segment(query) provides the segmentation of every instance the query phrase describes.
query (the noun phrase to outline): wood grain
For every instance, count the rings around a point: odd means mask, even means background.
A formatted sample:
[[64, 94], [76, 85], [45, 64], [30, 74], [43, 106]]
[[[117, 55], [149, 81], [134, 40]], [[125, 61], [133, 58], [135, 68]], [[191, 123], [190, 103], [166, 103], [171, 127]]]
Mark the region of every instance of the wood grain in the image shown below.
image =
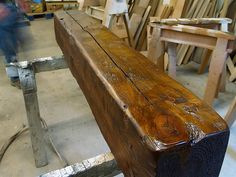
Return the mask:
[[218, 177], [228, 142], [229, 132], [227, 125], [221, 117], [210, 107], [204, 103], [185, 88], [162, 72], [150, 61], [142, 55], [129, 47], [106, 28], [99, 24], [83, 13], [79, 12], [57, 12], [55, 16], [55, 31], [57, 41], [63, 52], [72, 73], [83, 91], [104, 137], [116, 159], [118, 165], [126, 177], [187, 177], [191, 176], [202, 177]]

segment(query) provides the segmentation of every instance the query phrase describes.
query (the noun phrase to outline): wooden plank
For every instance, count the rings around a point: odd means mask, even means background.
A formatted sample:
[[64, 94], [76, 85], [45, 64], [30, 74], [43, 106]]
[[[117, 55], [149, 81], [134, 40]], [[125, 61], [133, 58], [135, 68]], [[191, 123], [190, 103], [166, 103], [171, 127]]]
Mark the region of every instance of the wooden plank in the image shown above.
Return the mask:
[[217, 24], [227, 23], [228, 24], [232, 23], [232, 19], [226, 18], [176, 18], [162, 19], [155, 17], [151, 17], [150, 20], [151, 23], [155, 23], [169, 25], [189, 25], [193, 26], [198, 25]]
[[[221, 117], [209, 107], [185, 88], [167, 76], [141, 54], [130, 48], [117, 37], [104, 27], [96, 24], [86, 23], [89, 17], [82, 13], [74, 14], [67, 12], [57, 12], [55, 16], [55, 24], [56, 38], [68, 62], [70, 68], [84, 93], [98, 124], [100, 129], [124, 175], [128, 177], [168, 177], [177, 176], [214, 177], [218, 176], [220, 171], [228, 141], [229, 133], [228, 127]], [[214, 163], [212, 166], [206, 165]]]
[[[146, 48], [146, 44], [147, 46], [146, 39], [146, 27], [148, 24], [148, 20], [147, 20], [144, 25], [145, 26], [144, 31], [143, 29], [139, 39], [138, 44], [136, 49], [140, 51], [143, 49], [144, 51]], [[147, 19], [148, 19], [156, 13], [159, 2], [159, 0], [150, 0], [149, 5], [152, 7], [148, 17]]]
[[185, 3], [186, 0], [178, 0], [174, 7], [175, 7], [174, 10], [173, 14], [172, 15], [173, 18], [181, 18]]
[[160, 28], [154, 28], [153, 31], [152, 37], [149, 44], [148, 56], [147, 58], [155, 64], [156, 64], [159, 69], [163, 71], [164, 71], [164, 62], [165, 48], [165, 44], [161, 39], [161, 32]]
[[170, 43], [167, 44], [168, 50], [168, 56], [169, 62], [168, 67], [169, 65], [168, 70], [168, 75], [174, 79], [176, 78], [176, 62], [177, 60], [176, 55], [177, 57], [176, 50], [177, 44], [173, 43], [168, 42]]
[[148, 6], [150, 0], [143, 0], [138, 2], [137, 2], [135, 7], [134, 8], [132, 15], [131, 13], [130, 23], [130, 27], [131, 27], [130, 31], [133, 37], [135, 37], [135, 33], [136, 35], [138, 28], [139, 30], [140, 23], [141, 23], [145, 12]]
[[144, 26], [146, 22], [150, 12], [151, 8], [151, 6], [147, 6], [149, 7], [147, 8], [142, 19], [139, 27], [135, 36], [135, 41], [134, 39], [135, 46], [136, 48], [141, 34], [145, 26]]
[[120, 174], [121, 172], [118, 168], [115, 160], [113, 155], [110, 153], [106, 153], [108, 154], [104, 154], [82, 161], [81, 163], [77, 163], [73, 165], [66, 167], [62, 169], [56, 170], [43, 175], [38, 176], [40, 177], [86, 177], [84, 176], [93, 177], [103, 177], [114, 176]]

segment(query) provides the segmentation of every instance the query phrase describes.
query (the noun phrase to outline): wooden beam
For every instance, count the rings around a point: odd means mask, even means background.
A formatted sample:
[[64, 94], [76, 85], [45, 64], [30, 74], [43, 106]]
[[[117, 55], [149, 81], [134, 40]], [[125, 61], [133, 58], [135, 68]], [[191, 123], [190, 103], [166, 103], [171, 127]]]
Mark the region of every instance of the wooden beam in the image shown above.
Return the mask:
[[103, 154], [93, 158], [82, 161], [84, 162], [79, 163], [66, 167], [62, 169], [56, 170], [43, 175], [38, 176], [40, 177], [86, 177], [84, 176], [93, 177], [103, 177], [114, 176], [120, 174], [121, 172], [118, 167], [113, 155], [110, 153], [106, 153], [108, 154]]
[[64, 69], [68, 68], [68, 66], [64, 58], [64, 56], [56, 56], [52, 57], [38, 58], [31, 61], [25, 61], [16, 63], [17, 67], [25, 69], [24, 68], [32, 67], [32, 68], [35, 74], [36, 73], [51, 71], [55, 70]]
[[129, 47], [106, 28], [96, 23], [91, 23], [90, 17], [83, 13], [79, 12], [77, 14], [63, 11], [55, 13], [55, 23], [56, 39], [64, 54], [65, 58], [68, 62], [69, 67], [85, 95], [101, 131], [113, 154], [120, 168], [126, 177], [170, 177], [174, 176], [217, 177], [220, 171], [227, 145], [229, 136], [229, 131], [227, 125], [222, 118], [207, 105], [178, 83], [170, 78], [156, 67], [152, 62], [148, 60], [142, 55]]

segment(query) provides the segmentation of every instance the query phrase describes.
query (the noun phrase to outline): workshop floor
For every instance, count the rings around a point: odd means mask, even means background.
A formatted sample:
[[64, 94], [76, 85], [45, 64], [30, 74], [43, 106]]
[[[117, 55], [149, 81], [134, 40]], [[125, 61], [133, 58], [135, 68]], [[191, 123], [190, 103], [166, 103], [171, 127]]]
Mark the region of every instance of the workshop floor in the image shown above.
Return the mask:
[[[80, 89], [69, 71], [66, 68], [65, 70], [43, 73], [37, 75], [38, 94], [40, 106], [41, 116], [45, 119], [49, 126], [51, 135], [56, 146], [71, 165], [79, 161], [110, 151], [100, 132], [88, 105]], [[62, 168], [62, 165], [58, 159], [52, 151], [48, 148], [48, 153], [49, 165], [42, 168], [35, 169], [29, 133], [25, 133], [12, 144], [2, 160], [0, 167], [0, 177], [34, 177], [56, 169]], [[0, 56], [0, 148], [4, 142], [26, 123], [26, 116], [24, 107], [24, 103], [21, 91], [9, 85], [8, 79], [6, 76], [3, 63], [3, 56]], [[61, 52], [55, 40], [54, 35], [53, 20], [40, 19], [32, 22], [30, 28], [34, 39], [28, 47], [27, 51], [19, 54], [21, 60], [31, 59], [40, 57], [55, 56], [61, 55]], [[178, 80], [202, 99], [203, 96], [207, 75], [197, 75], [198, 64], [191, 63], [185, 66], [181, 66], [178, 70]], [[236, 173], [236, 127], [235, 123], [231, 130], [231, 136], [229, 145], [220, 177], [234, 177]], [[219, 99], [214, 104], [215, 109], [220, 115], [224, 117], [229, 105], [236, 93], [236, 85], [230, 82], [227, 86], [227, 92], [219, 95]]]

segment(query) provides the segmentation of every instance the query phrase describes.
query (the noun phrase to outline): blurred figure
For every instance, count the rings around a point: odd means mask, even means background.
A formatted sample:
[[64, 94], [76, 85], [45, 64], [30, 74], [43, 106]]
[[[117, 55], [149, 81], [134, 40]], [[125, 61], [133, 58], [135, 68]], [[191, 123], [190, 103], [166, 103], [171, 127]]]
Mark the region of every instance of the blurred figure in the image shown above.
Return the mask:
[[11, 85], [20, 88], [20, 85], [18, 73], [16, 69], [17, 68], [11, 67], [8, 65], [11, 63], [17, 62], [17, 45], [18, 41], [17, 39], [19, 34], [18, 33], [17, 25], [18, 19], [18, 14], [17, 9], [15, 5], [11, 3], [7, 3], [6, 0], [0, 0], [0, 48], [5, 56], [5, 60], [6, 70], [7, 74], [11, 81]]

